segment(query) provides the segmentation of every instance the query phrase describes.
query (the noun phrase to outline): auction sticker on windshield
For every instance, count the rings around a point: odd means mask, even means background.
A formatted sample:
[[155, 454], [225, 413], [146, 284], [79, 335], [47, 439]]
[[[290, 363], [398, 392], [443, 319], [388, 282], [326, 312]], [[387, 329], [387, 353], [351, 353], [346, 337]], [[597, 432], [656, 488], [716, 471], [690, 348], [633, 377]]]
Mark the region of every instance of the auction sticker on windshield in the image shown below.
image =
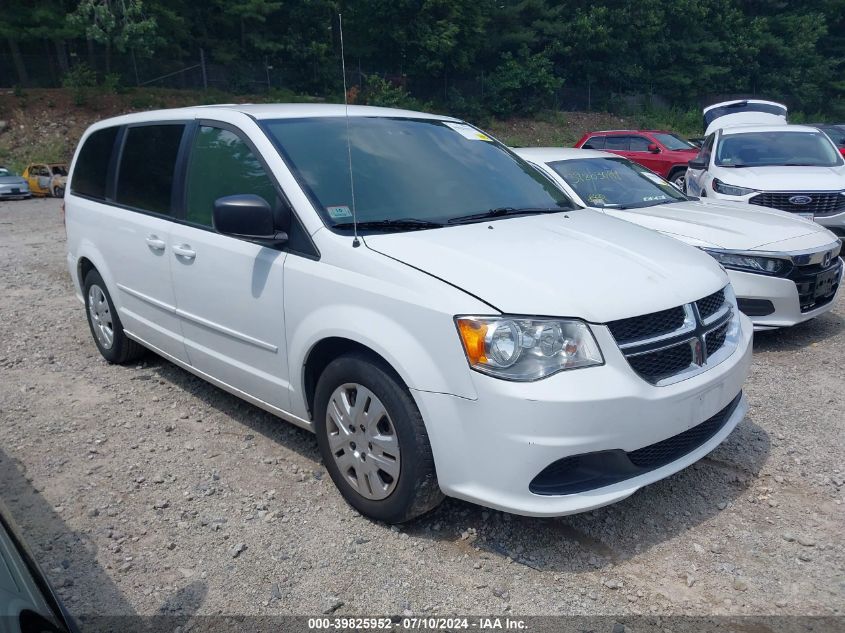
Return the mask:
[[467, 124], [461, 123], [443, 122], [446, 126], [454, 130], [466, 138], [471, 140], [492, 141], [490, 137], [478, 130]]

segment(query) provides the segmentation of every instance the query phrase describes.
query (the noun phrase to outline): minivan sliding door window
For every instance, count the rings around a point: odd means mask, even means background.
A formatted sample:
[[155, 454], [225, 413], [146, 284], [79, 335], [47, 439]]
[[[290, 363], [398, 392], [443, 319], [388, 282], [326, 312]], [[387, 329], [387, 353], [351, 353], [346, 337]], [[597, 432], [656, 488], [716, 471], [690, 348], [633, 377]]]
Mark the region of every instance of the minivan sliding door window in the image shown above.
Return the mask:
[[140, 210], [172, 216], [171, 200], [176, 162], [185, 124], [159, 124], [128, 127], [117, 177], [116, 202]]

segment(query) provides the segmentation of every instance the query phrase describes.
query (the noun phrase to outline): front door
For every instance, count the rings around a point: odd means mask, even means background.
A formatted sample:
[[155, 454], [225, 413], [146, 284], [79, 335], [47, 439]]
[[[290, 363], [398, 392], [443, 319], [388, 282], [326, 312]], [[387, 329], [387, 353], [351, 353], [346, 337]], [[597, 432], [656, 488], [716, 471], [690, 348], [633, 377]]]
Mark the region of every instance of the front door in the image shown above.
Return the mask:
[[186, 224], [174, 224], [168, 242], [173, 254], [171, 263], [180, 319], [190, 362], [195, 368], [243, 392], [281, 409], [287, 409], [289, 401], [289, 379], [286, 352], [283, 287], [285, 252], [217, 233], [212, 227], [212, 210], [215, 199], [228, 195], [253, 194], [261, 196], [277, 209], [282, 202], [263, 164], [242, 137], [231, 129], [200, 124], [193, 139], [186, 175]]

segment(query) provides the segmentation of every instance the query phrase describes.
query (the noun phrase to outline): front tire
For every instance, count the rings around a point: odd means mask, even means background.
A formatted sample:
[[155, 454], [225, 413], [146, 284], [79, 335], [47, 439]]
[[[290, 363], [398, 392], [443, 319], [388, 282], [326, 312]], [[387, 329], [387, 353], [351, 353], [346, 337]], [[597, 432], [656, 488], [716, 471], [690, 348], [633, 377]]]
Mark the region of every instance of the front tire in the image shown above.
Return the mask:
[[125, 334], [117, 312], [114, 306], [102, 277], [96, 270], [90, 270], [86, 276], [83, 286], [83, 296], [85, 300], [87, 318], [90, 330], [96, 346], [101, 354], [109, 363], [122, 364], [135, 360], [142, 356], [146, 350], [138, 343], [129, 339]]
[[436, 507], [444, 498], [437, 481], [432, 452], [423, 420], [408, 390], [384, 363], [365, 354], [350, 354], [336, 359], [328, 365], [318, 380], [314, 401], [314, 423], [321, 455], [330, 476], [346, 501], [363, 515], [390, 523], [401, 523], [417, 517]]
[[668, 180], [679, 188], [682, 192], [686, 193], [686, 175], [687, 169], [681, 168], [673, 171], [670, 175]]

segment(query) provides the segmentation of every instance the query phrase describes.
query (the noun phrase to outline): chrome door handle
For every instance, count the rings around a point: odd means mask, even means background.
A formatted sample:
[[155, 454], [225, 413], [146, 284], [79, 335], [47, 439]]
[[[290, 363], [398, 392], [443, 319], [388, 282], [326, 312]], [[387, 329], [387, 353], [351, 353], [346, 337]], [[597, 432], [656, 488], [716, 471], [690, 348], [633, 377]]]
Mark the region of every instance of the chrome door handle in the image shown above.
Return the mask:
[[181, 258], [192, 260], [196, 257], [196, 252], [191, 249], [190, 245], [184, 244], [176, 244], [172, 245], [172, 249], [175, 255]]
[[160, 239], [157, 235], [152, 234], [146, 238], [146, 242], [150, 249], [157, 251], [162, 251], [165, 249], [166, 245], [165, 241]]

